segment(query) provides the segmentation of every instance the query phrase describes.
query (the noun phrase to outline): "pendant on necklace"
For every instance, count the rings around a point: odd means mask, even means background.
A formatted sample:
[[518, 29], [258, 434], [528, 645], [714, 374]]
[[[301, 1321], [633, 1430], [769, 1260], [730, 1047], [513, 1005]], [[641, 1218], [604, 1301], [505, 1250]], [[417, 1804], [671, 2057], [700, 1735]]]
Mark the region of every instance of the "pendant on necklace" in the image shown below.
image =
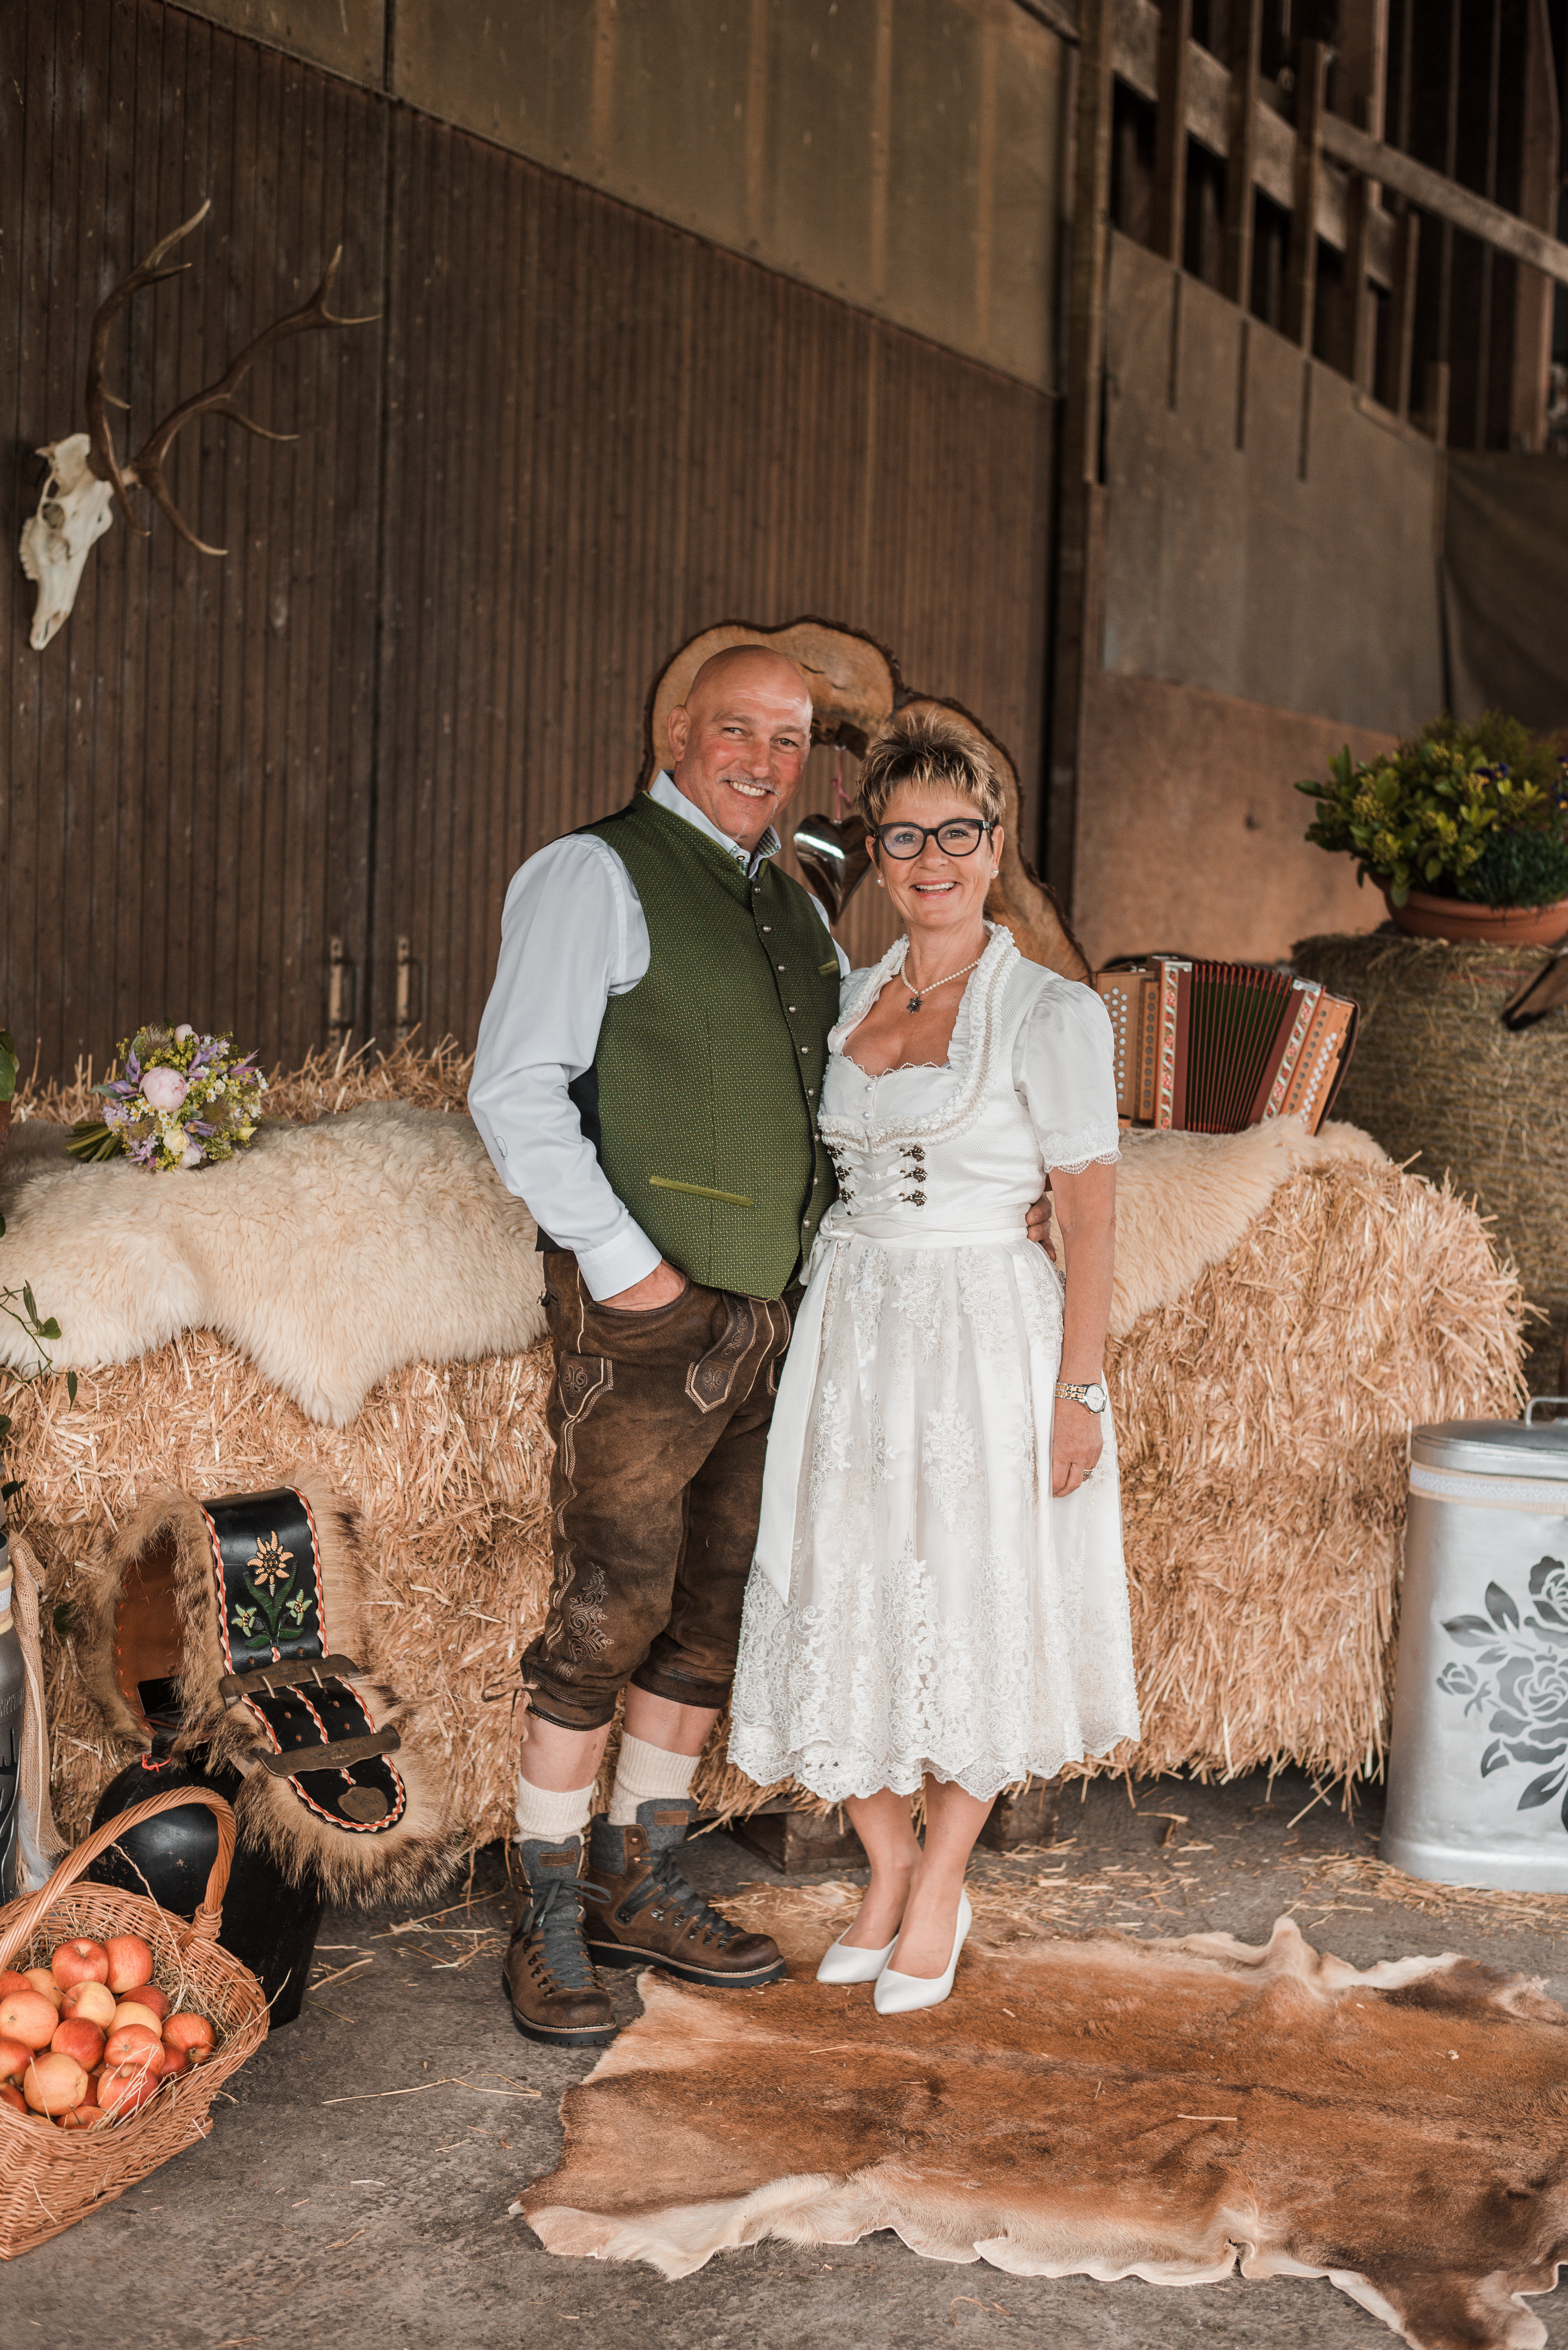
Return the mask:
[[914, 994], [909, 998], [907, 1009], [909, 1014], [917, 1014], [921, 1008], [922, 997], [919, 994]]

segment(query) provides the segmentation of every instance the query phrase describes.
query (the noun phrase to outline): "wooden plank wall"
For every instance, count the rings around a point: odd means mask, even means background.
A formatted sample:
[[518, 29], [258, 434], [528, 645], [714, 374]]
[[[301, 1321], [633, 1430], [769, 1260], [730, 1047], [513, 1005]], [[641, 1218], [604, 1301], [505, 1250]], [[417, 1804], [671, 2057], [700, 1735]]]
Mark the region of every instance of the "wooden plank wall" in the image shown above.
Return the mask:
[[[192, 272], [140, 301], [116, 366], [137, 436], [271, 316], [304, 297], [332, 244], [344, 238], [343, 307], [382, 312], [383, 324], [290, 344], [256, 369], [254, 411], [306, 435], [282, 450], [212, 423], [189, 430], [170, 468], [177, 496], [201, 534], [232, 548], [221, 564], [182, 546], [160, 517], [145, 543], [117, 525], [92, 556], [74, 620], [41, 656], [26, 642], [33, 591], [8, 563], [0, 598], [9, 736], [4, 841], [5, 968], [0, 1017], [47, 1071], [66, 1071], [157, 1011], [222, 1024], [288, 1061], [326, 1040], [327, 941], [340, 935], [360, 974], [358, 1032], [391, 1035], [397, 940], [410, 940], [424, 1028], [472, 1043], [492, 972], [505, 880], [524, 854], [622, 800], [639, 766], [642, 711], [651, 678], [679, 642], [723, 617], [774, 625], [808, 611], [870, 630], [897, 651], [909, 682], [971, 706], [1039, 776], [1053, 408], [1041, 395], [499, 151], [146, 0], [12, 0], [0, 23], [0, 387], [12, 447], [9, 544], [36, 499], [35, 445], [77, 427], [91, 309], [119, 270], [211, 192], [214, 213], [191, 241]], [[879, 901], [863, 891], [847, 925], [853, 952], [879, 946]], [[829, 803], [828, 760], [818, 753], [800, 806]]]
[[89, 1055], [99, 1069], [126, 1031], [161, 1013], [225, 1024], [274, 1055], [323, 1040], [327, 936], [362, 932], [369, 893], [382, 328], [298, 338], [265, 359], [244, 393], [260, 420], [301, 431], [297, 445], [276, 447], [214, 421], [187, 428], [168, 461], [172, 494], [201, 536], [232, 550], [222, 562], [186, 548], [160, 516], [144, 541], [118, 521], [90, 556], [73, 619], [41, 655], [27, 645], [34, 595], [13, 553], [43, 475], [35, 448], [83, 427], [82, 388], [93, 308], [119, 275], [211, 194], [213, 212], [186, 244], [187, 274], [137, 298], [111, 344], [110, 385], [130, 400], [130, 446], [264, 325], [306, 296], [339, 238], [348, 307], [380, 308], [387, 118], [356, 92], [169, 8], [107, 0], [12, 0], [0, 14], [0, 391], [7, 465], [0, 606], [5, 802], [0, 899], [5, 931], [0, 1018], [47, 1075]]

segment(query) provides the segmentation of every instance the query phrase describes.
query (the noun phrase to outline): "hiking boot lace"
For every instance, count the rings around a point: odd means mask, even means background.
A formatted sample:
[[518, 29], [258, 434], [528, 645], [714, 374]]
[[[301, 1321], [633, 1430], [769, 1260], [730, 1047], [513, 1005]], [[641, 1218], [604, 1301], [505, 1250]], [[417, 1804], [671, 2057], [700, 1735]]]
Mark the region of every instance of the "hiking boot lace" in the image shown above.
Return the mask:
[[530, 1909], [522, 1930], [524, 1939], [536, 1944], [538, 1966], [564, 1991], [596, 1990], [597, 1981], [584, 1938], [581, 1908], [586, 1898], [607, 1898], [607, 1889], [586, 1880], [566, 1875], [549, 1877], [537, 1891], [530, 1889]]
[[651, 1914], [658, 1920], [670, 1914], [677, 1922], [686, 1925], [690, 1939], [711, 1939], [722, 1950], [740, 1936], [742, 1929], [711, 1907], [681, 1875], [678, 1861], [678, 1847], [670, 1847], [652, 1859], [648, 1876], [638, 1887], [637, 1908], [644, 1908], [650, 1889], [656, 1897]]

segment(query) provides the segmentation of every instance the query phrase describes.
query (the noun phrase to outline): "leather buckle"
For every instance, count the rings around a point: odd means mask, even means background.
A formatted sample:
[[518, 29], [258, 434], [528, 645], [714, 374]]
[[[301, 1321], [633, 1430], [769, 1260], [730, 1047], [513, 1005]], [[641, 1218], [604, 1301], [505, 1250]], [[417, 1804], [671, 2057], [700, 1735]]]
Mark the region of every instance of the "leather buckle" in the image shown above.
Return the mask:
[[302, 1748], [261, 1757], [262, 1767], [276, 1778], [291, 1778], [317, 1773], [342, 1770], [351, 1764], [399, 1750], [401, 1741], [396, 1730], [386, 1729], [362, 1736], [332, 1742], [321, 1746]]
[[326, 1678], [363, 1677], [363, 1669], [349, 1657], [334, 1653], [316, 1659], [284, 1660], [223, 1676], [218, 1686], [224, 1700], [243, 1699], [254, 1695], [267, 1696], [292, 1687], [320, 1682]]

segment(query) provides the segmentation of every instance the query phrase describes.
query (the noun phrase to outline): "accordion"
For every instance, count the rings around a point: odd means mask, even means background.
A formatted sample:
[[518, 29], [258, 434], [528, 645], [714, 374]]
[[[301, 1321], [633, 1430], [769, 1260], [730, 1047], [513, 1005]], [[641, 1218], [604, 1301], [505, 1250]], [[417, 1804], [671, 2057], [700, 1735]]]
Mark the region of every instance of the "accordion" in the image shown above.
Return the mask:
[[1103, 972], [1094, 981], [1112, 1022], [1118, 1115], [1132, 1123], [1205, 1133], [1231, 1132], [1278, 1116], [1298, 1116], [1314, 1134], [1331, 1110], [1354, 1048], [1359, 1009], [1315, 983], [1292, 977], [1271, 967], [1153, 956], [1143, 963]]

